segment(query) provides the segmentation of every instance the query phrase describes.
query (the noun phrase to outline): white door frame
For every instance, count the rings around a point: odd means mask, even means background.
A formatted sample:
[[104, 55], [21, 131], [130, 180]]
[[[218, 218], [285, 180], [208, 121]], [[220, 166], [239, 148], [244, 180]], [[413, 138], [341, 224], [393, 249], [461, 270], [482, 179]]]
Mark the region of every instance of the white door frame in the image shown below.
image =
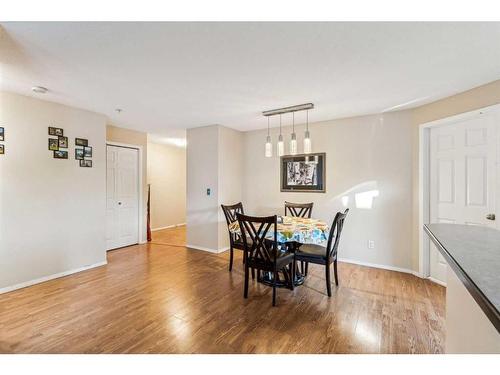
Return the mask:
[[138, 243], [143, 244], [147, 242], [143, 237], [145, 233], [143, 229], [144, 224], [143, 211], [143, 188], [142, 184], [143, 176], [143, 147], [139, 145], [129, 144], [117, 142], [110, 141], [106, 141], [106, 146], [113, 146], [134, 149], [138, 149], [138, 191], [138, 227]]
[[[430, 223], [430, 180], [429, 176], [430, 172], [430, 128], [442, 126], [462, 120], [464, 120], [488, 113], [500, 112], [500, 104], [494, 105], [463, 113], [437, 120], [425, 123], [419, 124], [419, 169], [418, 173], [419, 209], [419, 219], [418, 223], [419, 227], [419, 271], [420, 277], [426, 278], [430, 278], [430, 240], [423, 229], [423, 225]], [[495, 205], [499, 208], [499, 203], [497, 198]], [[498, 133], [497, 135], [497, 146], [498, 144]]]

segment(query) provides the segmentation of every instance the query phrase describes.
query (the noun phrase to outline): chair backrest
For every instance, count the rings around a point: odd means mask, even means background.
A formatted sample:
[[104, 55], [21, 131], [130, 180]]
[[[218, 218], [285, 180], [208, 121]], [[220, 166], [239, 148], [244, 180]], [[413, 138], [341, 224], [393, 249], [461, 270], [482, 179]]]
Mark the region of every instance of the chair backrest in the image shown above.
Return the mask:
[[326, 256], [335, 259], [337, 258], [337, 254], [340, 237], [343, 227], [345, 219], [350, 209], [345, 209], [344, 213], [338, 212], [335, 217], [331, 226], [328, 240], [326, 250], [327, 251]]
[[286, 217], [289, 213], [289, 216], [306, 218], [311, 218], [313, 203], [293, 203], [285, 201], [285, 215]]
[[261, 263], [269, 266], [276, 265], [277, 249], [278, 249], [277, 238], [277, 217], [276, 215], [265, 217], [253, 217], [238, 213], [236, 213], [245, 249], [245, 259], [251, 264]]
[[236, 213], [244, 213], [242, 202], [240, 202], [233, 205], [221, 205], [224, 214], [226, 219], [227, 225], [231, 224], [237, 220], [236, 215]]

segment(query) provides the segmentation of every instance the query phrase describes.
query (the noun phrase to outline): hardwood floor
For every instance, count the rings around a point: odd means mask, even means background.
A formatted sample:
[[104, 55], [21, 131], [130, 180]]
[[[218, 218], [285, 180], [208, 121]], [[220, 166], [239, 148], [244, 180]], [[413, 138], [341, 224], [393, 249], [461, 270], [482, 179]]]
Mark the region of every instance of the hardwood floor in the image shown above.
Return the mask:
[[248, 300], [243, 299], [243, 271], [240, 252], [236, 252], [235, 265], [232, 273], [227, 271], [228, 254], [217, 255], [181, 247], [151, 244], [130, 247], [108, 253], [108, 265], [20, 290], [0, 295], [0, 352], [7, 353], [438, 353], [443, 351], [445, 288], [411, 275], [343, 263], [339, 264], [340, 286], [332, 289], [332, 299], [326, 296], [323, 268], [310, 265], [310, 273], [304, 286], [298, 287], [292, 292], [286, 289], [278, 290], [278, 307], [271, 307], [271, 288], [251, 281]]
[[161, 244], [175, 246], [185, 246], [187, 242], [186, 241], [186, 226], [181, 226], [179, 227], [171, 228], [155, 231], [152, 232], [152, 243], [157, 244]]

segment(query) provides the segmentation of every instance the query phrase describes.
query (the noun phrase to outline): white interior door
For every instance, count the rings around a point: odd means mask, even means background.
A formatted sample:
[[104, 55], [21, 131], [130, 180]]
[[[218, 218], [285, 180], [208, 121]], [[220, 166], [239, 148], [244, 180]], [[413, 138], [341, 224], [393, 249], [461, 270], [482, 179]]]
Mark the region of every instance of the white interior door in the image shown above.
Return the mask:
[[139, 176], [138, 172], [139, 164], [138, 150], [129, 148], [107, 145], [107, 198], [106, 217], [107, 221], [106, 236], [107, 250], [118, 248], [139, 243]]
[[[497, 150], [495, 117], [488, 114], [479, 114], [474, 117], [431, 128], [430, 135], [430, 223], [453, 223], [457, 224], [495, 226], [495, 222], [486, 218], [490, 214], [495, 214], [496, 177], [496, 150]], [[430, 245], [430, 274], [431, 278], [444, 284], [446, 279], [446, 262], [434, 245]]]

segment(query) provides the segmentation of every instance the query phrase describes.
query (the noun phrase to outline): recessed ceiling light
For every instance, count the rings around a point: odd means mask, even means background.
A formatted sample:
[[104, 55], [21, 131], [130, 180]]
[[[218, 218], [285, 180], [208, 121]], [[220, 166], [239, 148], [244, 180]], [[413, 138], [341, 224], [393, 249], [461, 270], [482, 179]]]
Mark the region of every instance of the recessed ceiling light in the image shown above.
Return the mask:
[[32, 89], [32, 91], [36, 93], [43, 94], [47, 93], [48, 89], [44, 87], [38, 86], [33, 86]]

